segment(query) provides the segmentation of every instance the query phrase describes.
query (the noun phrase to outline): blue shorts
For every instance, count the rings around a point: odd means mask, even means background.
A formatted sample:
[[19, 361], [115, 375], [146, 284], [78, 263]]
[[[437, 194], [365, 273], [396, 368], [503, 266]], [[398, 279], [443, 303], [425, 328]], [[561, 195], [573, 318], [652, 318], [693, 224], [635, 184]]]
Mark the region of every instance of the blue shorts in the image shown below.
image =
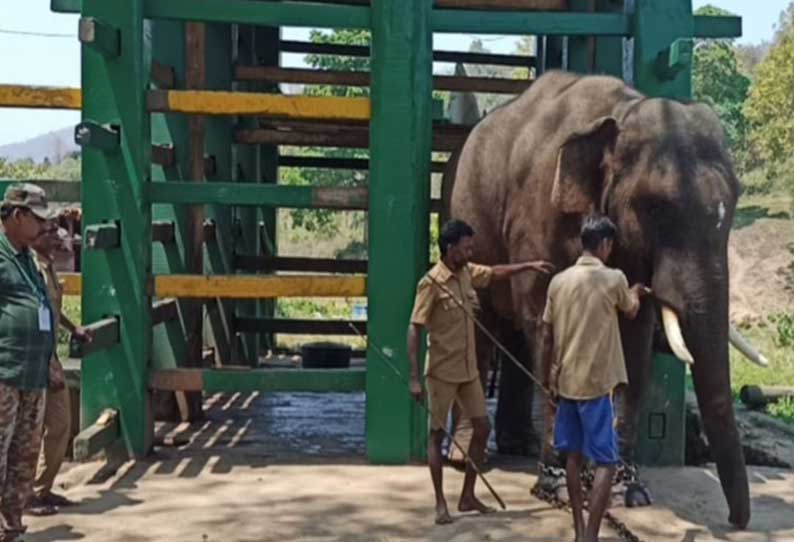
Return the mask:
[[599, 465], [611, 465], [619, 462], [617, 439], [614, 423], [615, 418], [611, 399], [608, 394], [599, 398], [588, 400], [572, 400], [560, 398], [555, 420], [554, 435], [554, 444], [556, 449], [561, 452], [582, 453], [585, 457]]

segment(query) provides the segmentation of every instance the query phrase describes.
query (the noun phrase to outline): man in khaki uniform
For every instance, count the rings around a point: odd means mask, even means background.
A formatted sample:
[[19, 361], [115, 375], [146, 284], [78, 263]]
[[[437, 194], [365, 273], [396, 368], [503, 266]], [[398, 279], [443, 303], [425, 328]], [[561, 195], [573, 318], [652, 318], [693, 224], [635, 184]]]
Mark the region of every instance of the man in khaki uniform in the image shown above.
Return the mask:
[[[71, 435], [71, 412], [70, 393], [65, 381], [62, 365], [55, 349], [50, 366], [50, 384], [45, 394], [44, 432], [36, 479], [34, 485], [34, 493], [28, 503], [28, 513], [36, 515], [50, 515], [56, 513], [59, 507], [73, 505], [71, 501], [65, 497], [52, 492], [53, 483], [64, 459]], [[55, 318], [55, 332], [57, 337], [59, 324], [63, 326], [79, 340], [89, 342], [91, 338], [89, 333], [83, 328], [72, 323], [62, 311], [63, 287], [54, 268], [54, 258], [56, 249], [62, 243], [56, 221], [49, 221], [33, 245], [36, 266], [44, 279]]]
[[[532, 270], [543, 273], [553, 272], [553, 266], [545, 262], [528, 262], [490, 267], [468, 263], [472, 255], [474, 230], [465, 222], [453, 220], [444, 225], [439, 236], [441, 259], [418, 284], [414, 306], [408, 331], [408, 350], [411, 366], [411, 393], [416, 400], [421, 400], [423, 394], [419, 376], [419, 340], [422, 328], [427, 328], [429, 349], [425, 372], [425, 383], [427, 388], [430, 432], [428, 444], [428, 461], [435, 492], [437, 524], [446, 524], [452, 521], [443, 492], [442, 481], [442, 443], [448, 414], [453, 401], [457, 401], [465, 415], [471, 419], [473, 431], [468, 454], [479, 466], [482, 461], [490, 428], [476, 357], [474, 323], [468, 315], [473, 311], [476, 297], [475, 288], [485, 288], [494, 280], [504, 280], [518, 273]], [[476, 471], [468, 464], [458, 508], [460, 512], [473, 511], [486, 513], [494, 510], [477, 499], [474, 493]]]
[[[550, 368], [548, 386], [553, 396], [559, 398], [554, 428], [554, 443], [558, 451], [567, 454], [566, 474], [568, 490], [573, 513], [576, 542], [597, 542], [599, 529], [610, 495], [612, 474], [619, 459], [611, 395], [615, 387], [628, 382], [618, 322], [618, 310], [632, 320], [640, 309], [640, 297], [650, 291], [639, 283], [630, 288], [623, 272], [606, 266], [618, 230], [607, 217], [593, 216], [586, 219], [581, 229], [582, 255], [573, 266], [554, 277], [549, 286], [544, 316], [543, 351]], [[583, 517], [583, 496], [580, 476], [584, 457], [596, 464], [595, 479], [589, 501], [589, 517], [586, 526]]]

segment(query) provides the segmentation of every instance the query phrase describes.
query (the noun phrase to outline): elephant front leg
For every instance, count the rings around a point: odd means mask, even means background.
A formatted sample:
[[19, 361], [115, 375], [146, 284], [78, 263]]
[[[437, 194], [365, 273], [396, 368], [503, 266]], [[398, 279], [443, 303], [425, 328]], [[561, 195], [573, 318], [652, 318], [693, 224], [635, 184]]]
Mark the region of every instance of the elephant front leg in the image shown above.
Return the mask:
[[[499, 389], [495, 427], [496, 444], [499, 452], [512, 455], [537, 455], [539, 450], [539, 441], [532, 414], [533, 395], [533, 385], [525, 373], [503, 354], [501, 354]], [[522, 364], [525, 369], [532, 370], [531, 352], [523, 332], [514, 330], [506, 337], [505, 346]]]
[[629, 383], [628, 386], [619, 388], [614, 397], [617, 416], [619, 447], [622, 463], [616, 471], [615, 483], [625, 486], [625, 498], [627, 506], [643, 506], [651, 504], [650, 494], [645, 486], [639, 479], [637, 466], [635, 462], [635, 454], [638, 431], [639, 416], [650, 380], [653, 336], [655, 321], [655, 308], [651, 303], [645, 303], [634, 321], [621, 320], [621, 335]]

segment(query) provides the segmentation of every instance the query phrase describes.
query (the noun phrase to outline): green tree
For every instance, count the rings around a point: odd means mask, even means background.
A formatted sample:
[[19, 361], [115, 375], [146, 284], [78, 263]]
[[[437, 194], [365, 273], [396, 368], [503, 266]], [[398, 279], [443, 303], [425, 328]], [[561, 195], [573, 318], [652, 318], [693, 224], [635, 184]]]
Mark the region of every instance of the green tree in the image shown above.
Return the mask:
[[[306, 168], [301, 170], [292, 168], [282, 169], [281, 184], [300, 185], [329, 186], [337, 187], [366, 185], [368, 181], [368, 172], [351, 170]], [[297, 209], [291, 211], [289, 215], [294, 226], [329, 237], [337, 234], [343, 222], [341, 213], [327, 210], [317, 210]], [[310, 54], [305, 57], [305, 62], [314, 69], [329, 71], [346, 71], [369, 72], [369, 57], [362, 57], [316, 54]], [[328, 31], [311, 30], [310, 39], [313, 43], [324, 44], [355, 45], [369, 47], [371, 38], [369, 31], [359, 30], [338, 30]], [[368, 149], [318, 148], [290, 148], [289, 153], [294, 155], [330, 158], [368, 158]], [[304, 90], [305, 95], [316, 96], [369, 97], [369, 87], [356, 87], [333, 85], [308, 85]], [[363, 227], [363, 216], [357, 222]]]
[[740, 72], [734, 49], [722, 40], [699, 44], [695, 51], [693, 65], [693, 97], [710, 105], [719, 116], [724, 126], [731, 148], [736, 155], [737, 162], [741, 163], [746, 149], [747, 122], [743, 112], [744, 104], [748, 96], [751, 83], [749, 78]]
[[744, 109], [749, 125], [749, 142], [754, 152], [758, 155], [764, 169], [758, 175], [763, 183], [774, 188], [781, 188], [794, 194], [794, 110], [794, 94], [791, 90], [794, 86], [794, 1], [782, 12], [769, 53], [756, 70], [754, 82]]

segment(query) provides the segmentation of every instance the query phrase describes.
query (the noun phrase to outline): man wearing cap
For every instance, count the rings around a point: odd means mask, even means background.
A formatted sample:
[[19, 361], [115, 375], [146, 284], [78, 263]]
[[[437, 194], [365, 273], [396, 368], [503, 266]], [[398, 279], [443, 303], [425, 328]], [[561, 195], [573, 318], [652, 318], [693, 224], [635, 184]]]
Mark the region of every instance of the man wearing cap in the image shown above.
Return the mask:
[[53, 209], [49, 208], [43, 189], [31, 184], [15, 184], [8, 187], [0, 207], [0, 217], [4, 230], [0, 235], [0, 542], [15, 542], [25, 530], [21, 521], [24, 505], [31, 492], [40, 448], [44, 410], [44, 392], [49, 382], [50, 363], [55, 346], [54, 315], [43, 278], [37, 270], [30, 248], [40, 234], [45, 223], [54, 217]]
[[[55, 350], [51, 361], [50, 384], [45, 394], [45, 411], [43, 425], [43, 439], [34, 488], [34, 492], [27, 504], [27, 512], [34, 515], [49, 515], [57, 513], [59, 507], [75, 504], [65, 497], [52, 491], [55, 478], [64, 459], [71, 435], [71, 409], [70, 392], [66, 384], [62, 365]], [[82, 342], [90, 342], [92, 336], [85, 328], [75, 325], [62, 311], [63, 288], [56, 271], [54, 263], [56, 249], [63, 244], [67, 235], [65, 230], [58, 228], [56, 221], [48, 221], [44, 226], [43, 230], [32, 246], [37, 267], [44, 279], [53, 311], [56, 318], [55, 333], [57, 338], [59, 323], [78, 340]]]

